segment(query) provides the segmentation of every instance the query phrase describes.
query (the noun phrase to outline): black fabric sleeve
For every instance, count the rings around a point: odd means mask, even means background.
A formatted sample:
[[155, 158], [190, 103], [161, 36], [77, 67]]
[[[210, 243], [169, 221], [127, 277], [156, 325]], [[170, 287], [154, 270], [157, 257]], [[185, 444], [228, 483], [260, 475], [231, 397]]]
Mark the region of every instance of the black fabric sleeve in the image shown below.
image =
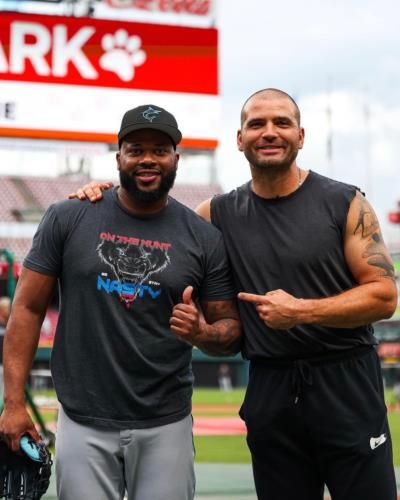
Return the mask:
[[215, 195], [211, 198], [210, 203], [210, 221], [213, 225], [219, 229], [220, 229], [220, 224], [218, 218], [218, 212], [217, 207], [218, 209], [218, 203], [221, 199], [221, 195]]
[[235, 298], [236, 294], [232, 281], [230, 267], [221, 233], [218, 233], [207, 251], [205, 266], [206, 265], [203, 282], [199, 294], [199, 298], [202, 300], [223, 300]]
[[62, 232], [60, 226], [60, 222], [56, 212], [55, 206], [51, 205], [45, 213], [34, 236], [32, 246], [28, 254], [24, 260], [23, 265], [29, 269], [44, 274], [55, 276], [59, 276], [61, 271], [62, 264], [63, 246], [64, 240], [62, 236]]

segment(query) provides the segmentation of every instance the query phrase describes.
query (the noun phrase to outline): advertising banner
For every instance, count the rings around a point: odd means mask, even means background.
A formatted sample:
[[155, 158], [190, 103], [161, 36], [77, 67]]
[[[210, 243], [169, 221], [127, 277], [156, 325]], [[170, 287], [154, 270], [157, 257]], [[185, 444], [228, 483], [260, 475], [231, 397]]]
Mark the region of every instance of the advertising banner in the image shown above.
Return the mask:
[[183, 130], [187, 147], [215, 148], [217, 143], [218, 91], [218, 77], [217, 30], [210, 28], [195, 28], [72, 17], [37, 15], [3, 12], [0, 18], [0, 136], [114, 142], [121, 115], [129, 108], [141, 104], [151, 103], [170, 108], [177, 118]]

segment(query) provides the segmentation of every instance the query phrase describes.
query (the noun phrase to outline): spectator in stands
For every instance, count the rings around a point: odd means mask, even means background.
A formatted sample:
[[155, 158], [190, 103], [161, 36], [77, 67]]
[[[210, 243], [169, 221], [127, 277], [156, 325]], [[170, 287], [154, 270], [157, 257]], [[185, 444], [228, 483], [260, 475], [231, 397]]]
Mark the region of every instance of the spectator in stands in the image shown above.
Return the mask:
[[10, 315], [11, 305], [11, 300], [8, 296], [0, 297], [0, 404], [3, 398], [3, 348], [4, 334], [8, 319]]
[[[26, 432], [38, 441], [39, 436], [25, 408], [24, 386], [32, 361], [45, 312], [58, 281], [61, 292], [61, 307], [52, 355], [52, 374], [61, 406], [57, 429], [56, 454], [57, 490], [59, 500], [121, 500], [126, 488], [129, 500], [193, 500], [194, 480], [191, 404], [192, 385], [191, 358], [192, 345], [222, 356], [240, 350], [240, 329], [235, 296], [221, 234], [192, 211], [167, 195], [176, 175], [179, 156], [175, 149], [182, 137], [173, 114], [157, 106], [147, 105], [127, 111], [122, 120], [119, 136], [119, 151], [116, 156], [121, 186], [108, 192], [103, 203], [95, 205], [70, 199], [50, 206], [41, 222], [22, 270], [5, 339], [5, 408], [0, 420], [0, 431], [13, 450], [18, 450], [20, 437]], [[205, 320], [201, 322], [197, 301], [201, 304]]]
[[[240, 310], [243, 326], [243, 355], [250, 360], [250, 379], [240, 414], [246, 422], [257, 493], [260, 500], [322, 500], [326, 483], [334, 500], [366, 499], [395, 500], [396, 492], [391, 441], [385, 407], [381, 370], [371, 323], [392, 316], [397, 304], [397, 293], [392, 262], [384, 243], [375, 211], [357, 188], [300, 168], [296, 160], [304, 141], [304, 130], [301, 126], [299, 107], [289, 95], [279, 89], [263, 89], [250, 96], [242, 108], [237, 143], [250, 165], [252, 180], [233, 191], [206, 201], [198, 207], [198, 212], [222, 231], [241, 301]], [[91, 185], [85, 189], [92, 200], [101, 197], [99, 187]]]

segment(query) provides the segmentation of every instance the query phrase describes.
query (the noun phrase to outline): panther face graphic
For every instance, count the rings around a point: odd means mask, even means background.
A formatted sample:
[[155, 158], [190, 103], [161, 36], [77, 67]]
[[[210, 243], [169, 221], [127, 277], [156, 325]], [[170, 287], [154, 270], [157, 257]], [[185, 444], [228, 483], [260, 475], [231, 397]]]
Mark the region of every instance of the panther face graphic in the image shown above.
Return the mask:
[[135, 300], [140, 289], [140, 285], [152, 275], [165, 269], [169, 265], [170, 260], [166, 249], [154, 248], [146, 248], [142, 246], [110, 241], [103, 239], [96, 249], [101, 260], [111, 268], [116, 279], [122, 283], [127, 283], [134, 285], [135, 293], [128, 295], [120, 295], [120, 299], [127, 305]]

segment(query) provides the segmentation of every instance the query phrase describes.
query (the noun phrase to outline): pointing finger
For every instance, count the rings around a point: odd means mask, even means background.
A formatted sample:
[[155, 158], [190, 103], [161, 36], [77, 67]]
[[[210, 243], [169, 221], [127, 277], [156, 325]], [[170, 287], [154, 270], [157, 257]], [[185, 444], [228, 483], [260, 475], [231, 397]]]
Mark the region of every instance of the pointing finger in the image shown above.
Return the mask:
[[238, 298], [243, 301], [254, 303], [260, 303], [266, 300], [264, 295], [260, 295], [252, 294], [245, 292], [241, 292], [238, 294]]

